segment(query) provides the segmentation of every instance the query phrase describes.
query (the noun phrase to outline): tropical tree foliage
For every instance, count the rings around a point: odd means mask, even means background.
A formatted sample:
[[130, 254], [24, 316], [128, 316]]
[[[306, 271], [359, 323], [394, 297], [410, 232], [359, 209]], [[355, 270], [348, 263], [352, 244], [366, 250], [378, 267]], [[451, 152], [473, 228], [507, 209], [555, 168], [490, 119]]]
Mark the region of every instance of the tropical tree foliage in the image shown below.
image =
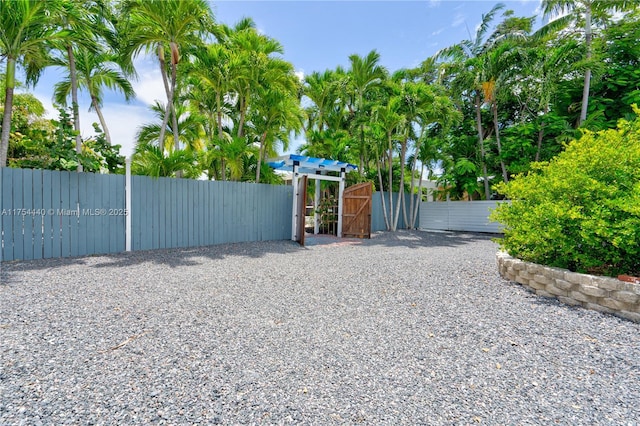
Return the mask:
[[[139, 127], [133, 163], [137, 174], [278, 183], [279, 179], [265, 163], [267, 159], [288, 148], [294, 134], [303, 134], [305, 140], [298, 150], [304, 154], [349, 162], [359, 167], [350, 182], [370, 180], [383, 195], [385, 223], [394, 230], [402, 220], [408, 227], [415, 226], [417, 197], [422, 196], [422, 177], [438, 179], [439, 197], [473, 200], [499, 197], [493, 186], [532, 169], [537, 161], [547, 161], [565, 150], [566, 144], [586, 129], [596, 131], [614, 127], [620, 118], [633, 116], [630, 104], [640, 101], [639, 57], [640, 17], [636, 1], [544, 0], [542, 7], [549, 17], [565, 14], [536, 30], [535, 18], [516, 16], [500, 2], [481, 17], [475, 34], [442, 50], [413, 69], [386, 70], [377, 51], [350, 55], [346, 66], [311, 72], [301, 81], [285, 58], [282, 44], [259, 31], [249, 17], [232, 25], [216, 23], [209, 3], [203, 0], [51, 0], [46, 2], [17, 0], [0, 2], [0, 51], [6, 72], [2, 87], [4, 103], [0, 157], [2, 165], [34, 165], [33, 146], [50, 146], [42, 138], [53, 137], [62, 122], [72, 125], [64, 133], [75, 141], [75, 160], [65, 153], [62, 157], [84, 167], [82, 159], [95, 139], [111, 144], [110, 130], [101, 109], [106, 90], [132, 100], [133, 59], [144, 53], [156, 59], [165, 94], [152, 108], [156, 119]], [[27, 97], [15, 103], [16, 67], [23, 70], [28, 83], [35, 83], [43, 68], [54, 65], [66, 73], [56, 87], [55, 104], [71, 107], [71, 116], [52, 124], [26, 111]], [[91, 101], [86, 107], [97, 112], [101, 130], [94, 139], [79, 140], [80, 111], [74, 92], [87, 93]], [[42, 155], [59, 155], [45, 150]]]
[[502, 247], [514, 256], [525, 260], [582, 272], [616, 275], [622, 273], [637, 274], [640, 270], [640, 118], [636, 117], [633, 121], [620, 120], [617, 128], [595, 132], [587, 131], [580, 138], [569, 143], [566, 150], [548, 162], [538, 163], [528, 174], [522, 174], [508, 184], [502, 183], [497, 188], [512, 199], [512, 203], [502, 203], [492, 214], [493, 219], [505, 224], [505, 235], [501, 242]]

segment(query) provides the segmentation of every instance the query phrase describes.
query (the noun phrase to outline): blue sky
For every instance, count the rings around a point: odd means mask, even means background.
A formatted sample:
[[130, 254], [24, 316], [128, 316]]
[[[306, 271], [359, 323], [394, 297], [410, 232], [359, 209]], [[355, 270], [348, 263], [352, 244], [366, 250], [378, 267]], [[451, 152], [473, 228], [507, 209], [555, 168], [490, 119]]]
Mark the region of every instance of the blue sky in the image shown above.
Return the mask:
[[[480, 0], [362, 1], [255, 1], [212, 1], [212, 7], [217, 21], [232, 25], [244, 16], [253, 18], [258, 29], [265, 34], [278, 40], [284, 46], [284, 58], [292, 63], [300, 76], [341, 65], [348, 68], [348, 56], [352, 54], [365, 55], [374, 48], [381, 54], [381, 63], [391, 71], [417, 65], [440, 49], [469, 38], [469, 34], [474, 34], [483, 14], [490, 10], [497, 2]], [[110, 94], [105, 97], [104, 113], [114, 142], [123, 145], [122, 153], [129, 156], [133, 150], [136, 129], [141, 125], [154, 120], [147, 107], [157, 99], [166, 101], [156, 60], [150, 57], [140, 57], [136, 62], [139, 78], [134, 84], [138, 99], [128, 104], [115, 94]], [[48, 70], [34, 90], [30, 89], [45, 105], [52, 118], [58, 114], [51, 104], [52, 88], [60, 74], [55, 70]], [[519, 16], [538, 16], [540, 0], [514, 0], [502, 2]], [[93, 134], [92, 123], [98, 121], [94, 113], [87, 113], [89, 98], [81, 97], [81, 123], [83, 138]], [[293, 143], [290, 150], [296, 148], [300, 141]]]

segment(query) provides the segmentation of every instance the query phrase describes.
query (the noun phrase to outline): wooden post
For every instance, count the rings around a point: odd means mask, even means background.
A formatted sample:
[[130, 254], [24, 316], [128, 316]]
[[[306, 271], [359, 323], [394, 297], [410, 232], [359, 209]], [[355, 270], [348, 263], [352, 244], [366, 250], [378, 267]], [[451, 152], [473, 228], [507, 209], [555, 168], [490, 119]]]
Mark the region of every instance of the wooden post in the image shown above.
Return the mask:
[[340, 174], [339, 190], [338, 209], [338, 222], [337, 237], [342, 239], [342, 223], [343, 201], [343, 194], [345, 186], [346, 176], [345, 170], [346, 169], [342, 168]]
[[125, 219], [125, 249], [128, 253], [132, 248], [132, 243], [131, 239], [132, 235], [132, 221], [131, 198], [131, 183], [132, 179], [131, 174], [131, 157], [127, 157], [125, 161], [125, 208], [126, 212]]
[[321, 180], [316, 178], [315, 183], [315, 189], [314, 206], [315, 210], [314, 215], [314, 233], [315, 235], [319, 234], [320, 221], [319, 208], [321, 188]]
[[299, 165], [297, 161], [294, 161], [292, 171], [293, 198], [292, 209], [292, 235], [291, 239], [294, 241], [297, 241], [297, 224], [298, 208], [297, 204], [298, 200], [298, 169]]

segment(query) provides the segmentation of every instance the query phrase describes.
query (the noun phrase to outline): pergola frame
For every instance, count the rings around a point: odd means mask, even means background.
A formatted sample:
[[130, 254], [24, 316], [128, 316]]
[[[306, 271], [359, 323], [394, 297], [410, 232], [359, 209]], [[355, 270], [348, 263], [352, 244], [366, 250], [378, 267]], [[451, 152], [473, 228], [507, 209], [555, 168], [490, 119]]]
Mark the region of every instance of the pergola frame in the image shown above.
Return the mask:
[[[277, 170], [292, 171], [292, 183], [294, 192], [292, 210], [292, 240], [297, 241], [299, 236], [297, 234], [299, 220], [305, 220], [298, 217], [298, 211], [305, 211], [306, 205], [302, 210], [298, 204], [300, 197], [298, 181], [301, 177], [305, 176], [309, 179], [332, 181], [339, 182], [338, 207], [338, 217], [337, 236], [342, 237], [343, 192], [345, 188], [346, 176], [347, 171], [357, 170], [357, 166], [348, 163], [332, 160], [291, 154], [271, 161], [268, 164], [273, 168]], [[315, 188], [314, 201], [316, 209], [320, 201], [320, 185], [316, 184]], [[319, 233], [320, 218], [318, 214], [314, 214], [314, 235]], [[329, 171], [339, 173], [339, 176], [326, 175]]]

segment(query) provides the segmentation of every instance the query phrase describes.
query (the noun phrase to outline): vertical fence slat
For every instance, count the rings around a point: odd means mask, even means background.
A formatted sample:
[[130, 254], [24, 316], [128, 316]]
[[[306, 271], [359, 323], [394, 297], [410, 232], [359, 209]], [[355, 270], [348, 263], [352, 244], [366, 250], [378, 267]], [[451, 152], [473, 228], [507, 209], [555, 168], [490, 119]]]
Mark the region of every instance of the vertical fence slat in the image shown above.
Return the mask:
[[210, 219], [210, 214], [211, 210], [210, 203], [210, 193], [208, 190], [210, 182], [208, 181], [204, 181], [201, 186], [203, 207], [203, 225], [204, 229], [203, 234], [203, 245], [207, 246], [213, 244], [211, 236]]
[[[108, 234], [101, 244], [103, 254], [104, 253], [113, 253], [117, 252], [116, 247], [117, 243], [116, 242], [118, 230], [118, 217], [114, 216], [110, 216], [107, 218], [108, 228]], [[116, 194], [118, 182], [117, 176], [109, 176], [103, 192], [101, 196], [102, 200], [102, 206], [107, 209], [112, 208], [120, 208], [116, 202]], [[124, 228], [123, 230], [120, 232], [124, 232]]]
[[80, 246], [79, 242], [80, 238], [79, 231], [79, 217], [78, 213], [79, 199], [79, 178], [80, 174], [76, 172], [70, 172], [69, 179], [69, 207], [70, 213], [69, 218], [70, 248], [70, 256], [78, 256], [80, 253]]
[[25, 211], [23, 215], [23, 259], [28, 260], [33, 259], [34, 233], [34, 228], [33, 224], [34, 220], [32, 213], [34, 208], [33, 201], [33, 175], [32, 170], [23, 170], [23, 207]]
[[88, 186], [89, 182], [88, 175], [84, 173], [78, 173], [75, 175], [78, 179], [78, 208], [77, 241], [77, 250], [74, 255], [83, 256], [88, 253], [88, 243], [89, 235], [88, 228], [90, 220], [89, 214], [85, 214], [87, 211], [92, 209], [91, 202], [91, 196], [89, 193], [90, 190]]
[[20, 211], [24, 207], [23, 198], [23, 170], [16, 170], [13, 178], [13, 218], [13, 239], [14, 259], [24, 259], [24, 248], [23, 225], [23, 217]]
[[0, 173], [2, 173], [2, 227], [4, 247], [3, 246], [2, 260], [14, 260], [13, 227], [13, 211], [14, 207], [13, 202], [13, 180], [14, 170], [7, 168], [0, 168]]
[[177, 179], [179, 187], [180, 203], [179, 202], [180, 209], [177, 216], [179, 229], [179, 247], [188, 247], [188, 203], [187, 205], [188, 198], [187, 193], [188, 189], [186, 183], [184, 179]]
[[214, 229], [214, 240], [213, 244], [221, 244], [224, 240], [224, 232], [225, 234], [223, 211], [222, 207], [223, 205], [223, 193], [220, 182], [211, 182], [212, 192], [212, 225]]
[[[114, 176], [114, 178], [117, 182], [116, 187], [116, 206], [124, 210], [126, 207], [126, 197], [125, 184], [126, 179], [125, 175]], [[117, 218], [116, 222], [118, 229], [116, 241], [118, 247], [117, 251], [121, 252], [126, 250], [126, 219], [125, 214]], [[127, 212], [127, 214], [131, 214], [131, 212]]]
[[145, 250], [153, 249], [153, 244], [154, 234], [159, 231], [153, 221], [154, 196], [154, 185], [157, 181], [157, 180], [146, 177], [144, 179], [144, 199], [146, 200], [143, 206], [141, 206], [142, 212], [141, 212], [145, 226], [142, 236], [142, 249]]
[[198, 235], [198, 246], [207, 246], [207, 237], [206, 239], [207, 228], [205, 222], [206, 211], [207, 207], [206, 198], [206, 194], [204, 190], [206, 183], [207, 182], [197, 181], [199, 197], [198, 212], [200, 228]]
[[[91, 193], [94, 211], [98, 214], [90, 218], [88, 233], [89, 238], [87, 242], [88, 249], [91, 254], [101, 254], [106, 252], [103, 249], [104, 241], [108, 242], [110, 229], [109, 218], [109, 206], [105, 207], [103, 203], [103, 193], [108, 192], [109, 184], [109, 175], [91, 174], [91, 178], [89, 182], [89, 189]], [[90, 182], [93, 182], [94, 189], [92, 190]]]
[[232, 206], [234, 199], [232, 202], [232, 197], [234, 196], [234, 192], [232, 189], [234, 183], [230, 181], [229, 185], [225, 185], [223, 188], [224, 197], [223, 200], [223, 225], [225, 232], [225, 242], [235, 242], [236, 240], [237, 226], [234, 222], [233, 214], [236, 213], [232, 210]]
[[[54, 238], [53, 225], [55, 218], [52, 208], [52, 192], [54, 191], [54, 187], [59, 190], [59, 181], [56, 174], [55, 178], [52, 171], [44, 170], [42, 173], [42, 198], [43, 220], [43, 258], [50, 258], [54, 256]], [[58, 183], [58, 187], [54, 186], [57, 181]], [[59, 237], [55, 240], [59, 243]]]
[[160, 236], [163, 232], [159, 217], [160, 203], [161, 203], [160, 194], [161, 183], [159, 179], [155, 179], [149, 183], [151, 183], [152, 190], [151, 190], [148, 195], [152, 201], [147, 205], [147, 214], [152, 225], [152, 237], [150, 240], [150, 249], [156, 249], [161, 248], [160, 243]]
[[186, 216], [187, 220], [188, 246], [192, 247], [197, 245], [196, 240], [196, 215], [197, 197], [197, 193], [195, 190], [195, 183], [196, 182], [184, 179], [185, 183], [187, 187], [187, 205]]
[[157, 212], [157, 221], [160, 231], [158, 234], [158, 248], [164, 249], [168, 247], [167, 241], [171, 239], [168, 238], [168, 230], [166, 222], [166, 211], [168, 186], [165, 180], [159, 181], [157, 196], [158, 202], [156, 206]]
[[[71, 243], [70, 238], [70, 234], [68, 230], [69, 226], [69, 215], [64, 215], [64, 211], [67, 211], [69, 206], [69, 178], [70, 172], [61, 172], [59, 176], [60, 178], [57, 203], [54, 212], [60, 239], [60, 251], [59, 256], [64, 257], [69, 257], [71, 248], [70, 250]], [[51, 195], [56, 195], [55, 193]]]
[[141, 176], [131, 176], [131, 192], [131, 206], [132, 222], [131, 226], [132, 250], [140, 250], [140, 235], [142, 223], [141, 218], [141, 209], [140, 197], [142, 196], [141, 187]]
[[[65, 218], [58, 213], [62, 206], [62, 200], [63, 194], [68, 193], [69, 180], [66, 178], [69, 172], [58, 172], [60, 173], [51, 172], [51, 234], [52, 246], [51, 257], [64, 257], [70, 254], [64, 251], [69, 249], [69, 243], [64, 239], [68, 238], [68, 234], [63, 233], [63, 219]], [[64, 191], [62, 185], [66, 183]]]
[[106, 254], [110, 252], [110, 244], [111, 234], [115, 233], [116, 229], [112, 224], [112, 218], [109, 214], [112, 207], [109, 202], [109, 196], [113, 180], [111, 175], [97, 175], [95, 180], [98, 191], [95, 192], [96, 203], [96, 207], [101, 214], [94, 223], [93, 232], [97, 236], [94, 240], [94, 253], [99, 254]]
[[33, 207], [36, 214], [33, 215], [33, 241], [32, 254], [34, 259], [39, 259], [43, 258], [43, 246], [44, 230], [43, 223], [44, 219], [43, 198], [43, 174], [42, 170], [33, 170], [32, 190], [33, 196]]

